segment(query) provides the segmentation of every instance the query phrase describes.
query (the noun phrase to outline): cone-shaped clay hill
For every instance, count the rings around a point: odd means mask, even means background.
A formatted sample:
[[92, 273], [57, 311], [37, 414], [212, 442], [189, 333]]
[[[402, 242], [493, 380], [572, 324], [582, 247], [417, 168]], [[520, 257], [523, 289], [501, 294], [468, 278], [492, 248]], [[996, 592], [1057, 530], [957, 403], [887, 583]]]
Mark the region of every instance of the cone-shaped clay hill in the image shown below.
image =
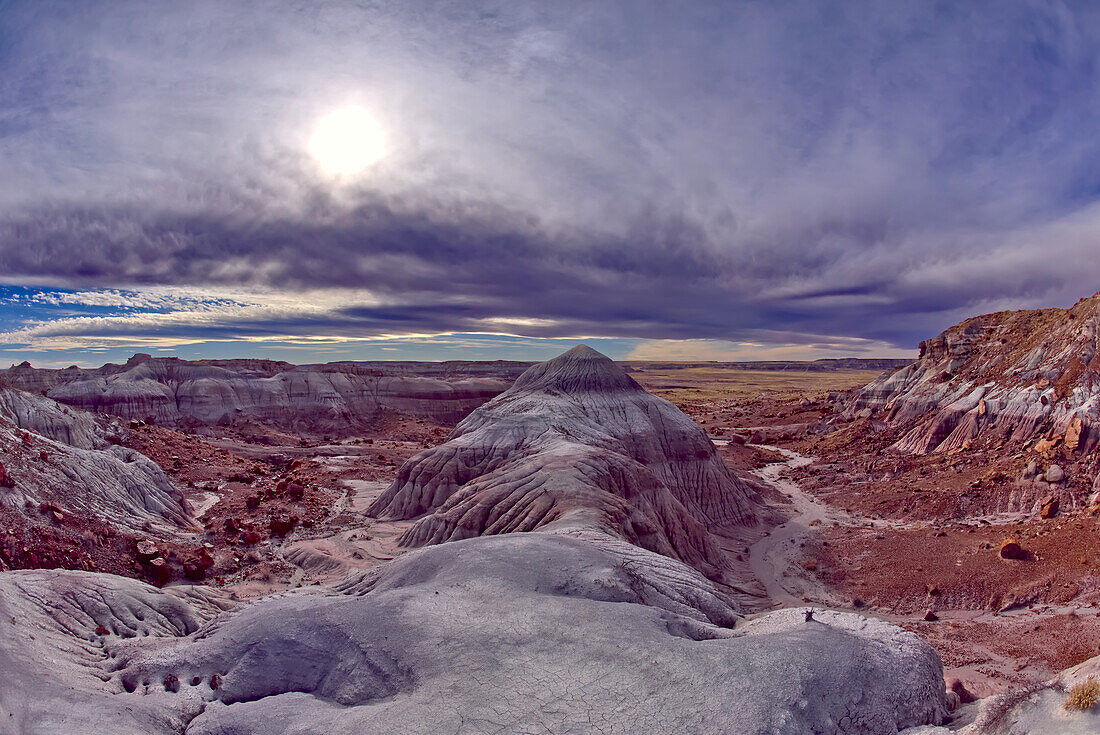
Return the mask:
[[602, 529], [642, 547], [684, 561], [712, 576], [722, 567], [722, 557], [707, 529], [755, 524], [758, 500], [754, 491], [729, 471], [703, 431], [675, 406], [646, 392], [617, 363], [582, 344], [547, 362], [530, 367], [509, 390], [474, 411], [457, 426], [446, 443], [419, 454], [402, 467], [395, 481], [367, 512], [375, 516], [418, 520], [404, 535], [402, 543], [414, 546], [509, 532], [581, 527]]

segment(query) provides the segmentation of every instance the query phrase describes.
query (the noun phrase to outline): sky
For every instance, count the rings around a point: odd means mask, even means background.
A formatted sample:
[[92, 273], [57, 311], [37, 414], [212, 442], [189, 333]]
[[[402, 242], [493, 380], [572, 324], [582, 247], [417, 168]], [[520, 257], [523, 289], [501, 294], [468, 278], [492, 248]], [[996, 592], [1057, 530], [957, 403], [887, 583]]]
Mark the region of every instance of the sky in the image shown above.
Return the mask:
[[[299, 362], [356, 359], [544, 359], [582, 341], [619, 359], [727, 360], [915, 356], [916, 344], [968, 316], [1005, 309], [1071, 305], [1100, 287], [1100, 5], [1067, 1], [884, 2], [785, 0], [699, 2], [442, 1], [0, 0], [0, 363], [97, 365], [139, 352], [186, 357], [267, 357]], [[332, 133], [323, 124], [350, 109], [371, 123]]]

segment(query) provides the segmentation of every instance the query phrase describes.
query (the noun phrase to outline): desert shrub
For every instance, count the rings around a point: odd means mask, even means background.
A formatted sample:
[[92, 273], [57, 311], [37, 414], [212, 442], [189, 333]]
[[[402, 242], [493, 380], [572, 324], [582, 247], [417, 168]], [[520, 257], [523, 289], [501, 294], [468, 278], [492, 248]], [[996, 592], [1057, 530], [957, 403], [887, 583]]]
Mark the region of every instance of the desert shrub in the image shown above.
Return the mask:
[[1067, 698], [1063, 705], [1066, 710], [1073, 710], [1087, 711], [1095, 707], [1100, 700], [1100, 680], [1090, 677], [1076, 684], [1069, 689]]

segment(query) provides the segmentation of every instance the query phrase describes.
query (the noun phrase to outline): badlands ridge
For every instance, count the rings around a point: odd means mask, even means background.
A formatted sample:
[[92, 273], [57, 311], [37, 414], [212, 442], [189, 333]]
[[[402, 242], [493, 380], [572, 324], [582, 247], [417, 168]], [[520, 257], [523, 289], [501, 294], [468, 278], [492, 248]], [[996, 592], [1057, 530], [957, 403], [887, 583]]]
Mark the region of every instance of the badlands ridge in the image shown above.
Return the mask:
[[[798, 508], [759, 478], [731, 468], [706, 432], [676, 406], [646, 391], [624, 368], [584, 345], [514, 375], [521, 366], [500, 362], [432, 376], [394, 376], [353, 364], [304, 368], [268, 363], [199, 364], [144, 358], [100, 371], [7, 370], [0, 393], [0, 501], [11, 520], [26, 513], [58, 526], [91, 517], [139, 540], [135, 568], [158, 583], [150, 559], [169, 569], [166, 548], [205, 528], [204, 565], [186, 567], [191, 583], [258, 540], [238, 516], [210, 516], [243, 485], [279, 485], [247, 496], [247, 509], [332, 507], [317, 523], [343, 524], [339, 542], [380, 555], [358, 568], [337, 565], [339, 579], [286, 589], [250, 599], [216, 583], [155, 585], [123, 576], [65, 568], [0, 571], [0, 663], [0, 733], [533, 733], [550, 732], [876, 734], [1095, 732], [1096, 716], [1062, 711], [1062, 688], [1100, 670], [1100, 657], [1064, 672], [1058, 681], [965, 706], [959, 688], [946, 691], [941, 656], [922, 638], [877, 616], [807, 605], [773, 610], [749, 564], [749, 547], [797, 521]], [[1057, 333], [1062, 348], [1029, 346], [1025, 356], [1003, 346], [1035, 324], [1024, 317], [1000, 317], [925, 344], [918, 362], [885, 375], [848, 399], [834, 428], [883, 423], [905, 433], [893, 449], [900, 454], [968, 449], [981, 442], [1043, 441], [1087, 455], [1094, 445], [1091, 400], [1078, 390], [1092, 374], [1092, 353], [1074, 363], [1066, 351], [1082, 350], [1088, 325]], [[445, 440], [408, 453], [391, 483], [371, 494], [363, 480], [334, 501], [304, 479], [302, 458], [260, 453], [245, 476], [205, 491], [128, 446], [136, 437], [196, 447], [161, 424], [211, 435], [211, 425], [270, 439], [264, 431], [349, 435], [372, 422], [399, 421], [408, 429], [433, 420], [457, 422]], [[279, 525], [272, 515], [270, 553], [280, 562], [310, 515]]]

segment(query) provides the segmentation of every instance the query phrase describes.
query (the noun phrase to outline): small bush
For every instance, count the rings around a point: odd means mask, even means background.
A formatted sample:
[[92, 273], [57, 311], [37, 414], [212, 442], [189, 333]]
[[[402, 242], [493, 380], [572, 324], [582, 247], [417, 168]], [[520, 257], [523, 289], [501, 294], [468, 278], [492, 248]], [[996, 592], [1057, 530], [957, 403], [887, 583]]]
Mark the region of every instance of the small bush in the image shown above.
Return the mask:
[[1100, 681], [1092, 677], [1076, 684], [1069, 689], [1068, 696], [1063, 705], [1066, 710], [1073, 710], [1088, 711], [1095, 707], [1100, 700]]

